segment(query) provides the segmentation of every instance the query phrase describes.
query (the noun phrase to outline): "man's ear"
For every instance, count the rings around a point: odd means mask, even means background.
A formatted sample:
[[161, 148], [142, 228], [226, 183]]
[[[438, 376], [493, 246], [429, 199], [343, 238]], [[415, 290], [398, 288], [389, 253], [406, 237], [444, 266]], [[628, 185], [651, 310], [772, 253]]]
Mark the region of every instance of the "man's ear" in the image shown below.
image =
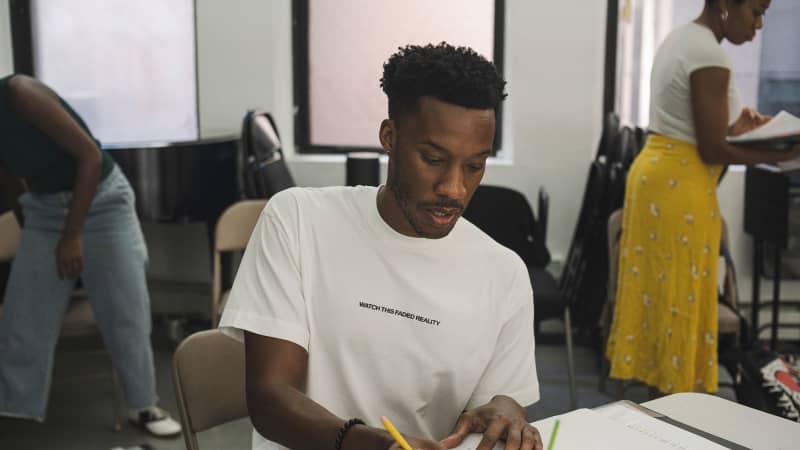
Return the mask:
[[390, 119], [384, 119], [381, 123], [379, 131], [379, 139], [381, 143], [382, 147], [387, 154], [391, 154], [391, 152], [394, 148], [396, 140], [396, 133], [395, 124], [394, 120]]

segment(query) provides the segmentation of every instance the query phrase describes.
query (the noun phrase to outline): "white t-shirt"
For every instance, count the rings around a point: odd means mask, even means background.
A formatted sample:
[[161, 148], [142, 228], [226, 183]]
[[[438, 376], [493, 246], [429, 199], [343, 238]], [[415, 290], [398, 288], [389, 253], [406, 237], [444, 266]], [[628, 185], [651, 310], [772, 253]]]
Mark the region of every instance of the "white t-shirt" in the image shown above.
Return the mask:
[[[696, 70], [709, 67], [719, 67], [731, 70], [731, 61], [709, 28], [692, 22], [684, 25], [672, 31], [660, 46], [655, 56], [651, 75], [650, 130], [663, 135], [688, 142], [696, 145], [696, 136], [692, 113], [690, 75]], [[728, 89], [728, 97], [729, 125], [734, 123], [741, 113], [742, 105], [733, 77], [731, 76]]]
[[[532, 289], [528, 271], [520, 258], [461, 217], [447, 237], [439, 239], [412, 238], [398, 233], [383, 221], [377, 210], [377, 187], [292, 188], [274, 196], [262, 213], [245, 252], [220, 324], [224, 332], [242, 340], [242, 330], [294, 342], [309, 351], [306, 395], [343, 419], [358, 417], [379, 428], [381, 415], [387, 415], [401, 432], [438, 439], [448, 436], [462, 410], [484, 404], [497, 394], [508, 395], [524, 406], [540, 399], [534, 352]], [[268, 442], [254, 431], [254, 449], [284, 448]]]

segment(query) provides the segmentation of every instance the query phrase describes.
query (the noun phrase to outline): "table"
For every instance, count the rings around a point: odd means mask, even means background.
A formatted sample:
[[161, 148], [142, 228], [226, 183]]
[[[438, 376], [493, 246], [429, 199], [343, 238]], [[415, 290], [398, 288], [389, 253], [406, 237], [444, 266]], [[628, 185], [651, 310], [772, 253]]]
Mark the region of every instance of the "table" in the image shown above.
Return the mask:
[[800, 423], [795, 422], [751, 408], [739, 404], [713, 395], [697, 393], [678, 393], [643, 403], [642, 405], [686, 424], [755, 450], [770, 449], [797, 450], [800, 446]]

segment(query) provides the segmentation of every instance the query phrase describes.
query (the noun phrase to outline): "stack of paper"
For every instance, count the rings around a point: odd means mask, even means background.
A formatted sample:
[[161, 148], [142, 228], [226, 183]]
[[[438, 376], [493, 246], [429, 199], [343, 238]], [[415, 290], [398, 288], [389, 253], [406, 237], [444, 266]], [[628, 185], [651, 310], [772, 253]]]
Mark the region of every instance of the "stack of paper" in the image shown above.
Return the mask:
[[[700, 436], [639, 412], [632, 412], [621, 409], [607, 409], [599, 411], [580, 409], [568, 413], [532, 423], [541, 433], [543, 446], [547, 449], [556, 418], [561, 421], [551, 450], [583, 450], [594, 449], [639, 450], [645, 449], [662, 450], [725, 450], [725, 448]], [[479, 434], [472, 434], [455, 450], [475, 450], [483, 437]], [[504, 450], [504, 443], [495, 446], [495, 450]]]
[[736, 136], [727, 138], [728, 142], [735, 144], [761, 148], [778, 149], [789, 149], [792, 145], [800, 143], [800, 118], [797, 117], [785, 111], [781, 111], [767, 123], [746, 133]]

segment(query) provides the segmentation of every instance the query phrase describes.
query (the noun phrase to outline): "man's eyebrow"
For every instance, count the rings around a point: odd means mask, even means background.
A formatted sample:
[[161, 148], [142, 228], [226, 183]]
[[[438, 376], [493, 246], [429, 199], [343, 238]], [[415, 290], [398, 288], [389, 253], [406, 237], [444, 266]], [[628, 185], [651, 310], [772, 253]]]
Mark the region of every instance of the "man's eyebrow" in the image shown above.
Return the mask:
[[[434, 142], [430, 140], [426, 140], [421, 142], [422, 145], [426, 145], [431, 147], [438, 151], [446, 153], [451, 153], [449, 149]], [[493, 150], [489, 149], [485, 149], [485, 150], [475, 155], [470, 156], [472, 157], [486, 157], [491, 156]]]
[[421, 142], [422, 145], [426, 145], [432, 147], [436, 150], [447, 153], [451, 153], [450, 150], [445, 147], [438, 144], [430, 140], [426, 140]]

